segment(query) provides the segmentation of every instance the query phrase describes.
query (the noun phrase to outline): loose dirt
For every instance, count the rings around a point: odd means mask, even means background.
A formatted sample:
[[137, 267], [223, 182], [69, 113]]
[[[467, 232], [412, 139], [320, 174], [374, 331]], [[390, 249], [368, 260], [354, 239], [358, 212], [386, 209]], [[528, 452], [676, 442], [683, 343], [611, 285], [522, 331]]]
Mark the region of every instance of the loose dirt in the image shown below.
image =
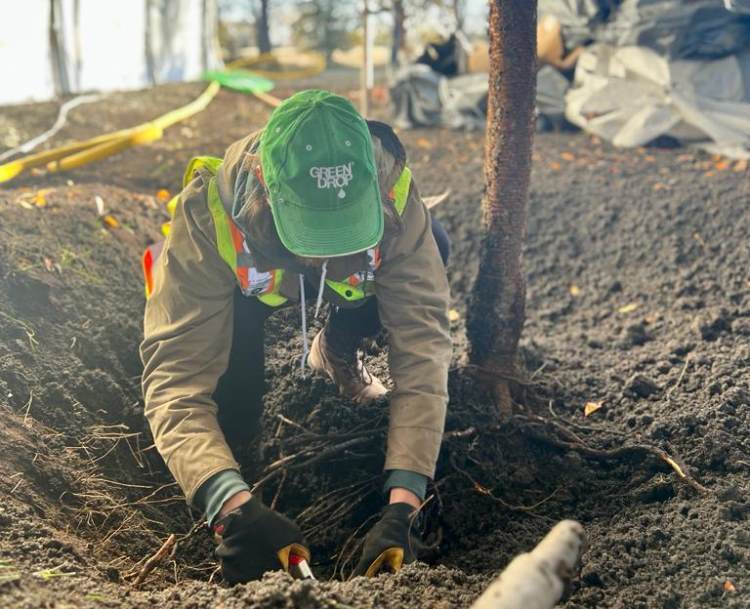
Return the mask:
[[[360, 440], [327, 459], [270, 480], [262, 488], [264, 499], [300, 522], [312, 546], [319, 583], [295, 582], [280, 573], [229, 590], [218, 581], [209, 535], [185, 505], [154, 449], [142, 416], [138, 351], [144, 302], [138, 258], [166, 218], [156, 191], [177, 191], [184, 165], [193, 154], [220, 154], [227, 145], [263, 123], [270, 110], [254, 99], [222, 91], [207, 111], [168, 132], [166, 139], [66, 174], [22, 178], [0, 193], [0, 494], [0, 607], [151, 607], [204, 609], [210, 607], [466, 607], [514, 555], [531, 547], [557, 519], [573, 517], [585, 524], [589, 542], [578, 580], [564, 606], [571, 609], [747, 607], [750, 594], [750, 272], [748, 173], [738, 167], [690, 150], [615, 150], [582, 134], [547, 134], [536, 137], [527, 245], [528, 318], [523, 341], [527, 413], [566, 425], [588, 446], [606, 450], [636, 443], [662, 447], [708, 490], [697, 493], [663, 460], [644, 454], [599, 461], [553, 444], [551, 431], [525, 426], [522, 416], [496, 430], [491, 403], [477, 391], [466, 367], [463, 319], [476, 268], [483, 178], [481, 135], [434, 129], [401, 133], [420, 191], [427, 196], [451, 188], [451, 197], [435, 211], [454, 241], [449, 275], [453, 291], [455, 356], [447, 430], [455, 433], [446, 439], [428, 509], [429, 537], [435, 547], [427, 562], [378, 579], [346, 581], [364, 534], [379, 508], [386, 404], [362, 408], [343, 402], [323, 379], [300, 376], [293, 361], [302, 351], [296, 310], [283, 311], [268, 321], [265, 412], [261, 440], [238, 449], [247, 479], [258, 480], [267, 464], [311, 444], [333, 447], [362, 431]], [[203, 86], [191, 83], [117, 95], [75, 111], [55, 144], [138, 123], [195, 97]], [[54, 121], [54, 104], [0, 108], [0, 117], [24, 140]], [[132, 575], [172, 532], [178, 536], [177, 551], [148, 577], [142, 590], [131, 590]], [[386, 374], [384, 346], [373, 344], [368, 355], [378, 373]], [[602, 405], [589, 417], [582, 412], [587, 401]], [[115, 223], [98, 216], [96, 197]]]

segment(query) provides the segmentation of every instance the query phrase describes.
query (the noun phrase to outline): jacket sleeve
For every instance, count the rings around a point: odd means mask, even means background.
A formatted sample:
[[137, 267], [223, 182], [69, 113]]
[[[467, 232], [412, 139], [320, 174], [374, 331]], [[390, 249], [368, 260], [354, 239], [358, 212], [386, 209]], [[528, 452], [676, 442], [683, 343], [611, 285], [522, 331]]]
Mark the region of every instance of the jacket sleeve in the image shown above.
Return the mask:
[[199, 176], [183, 192], [172, 221], [171, 229], [155, 268], [153, 292], [146, 305], [144, 321], [144, 339], [140, 348], [144, 369], [142, 379], [146, 415], [157, 448], [187, 498], [188, 503], [192, 503], [196, 490], [209, 478], [221, 470], [239, 469], [217, 421], [217, 406], [212, 397], [219, 379], [227, 368], [232, 339], [233, 309], [233, 294], [236, 284], [232, 271], [220, 257], [215, 245], [216, 237], [205, 195], [207, 189]]
[[403, 225], [401, 233], [385, 246], [382, 265], [376, 274], [375, 289], [381, 321], [389, 334], [389, 368], [395, 387], [391, 397], [387, 453], [385, 470], [408, 470], [432, 477], [440, 448], [448, 400], [447, 377], [452, 351], [448, 317], [449, 288], [445, 269], [432, 233], [429, 213], [412, 183], [406, 208], [402, 217]]

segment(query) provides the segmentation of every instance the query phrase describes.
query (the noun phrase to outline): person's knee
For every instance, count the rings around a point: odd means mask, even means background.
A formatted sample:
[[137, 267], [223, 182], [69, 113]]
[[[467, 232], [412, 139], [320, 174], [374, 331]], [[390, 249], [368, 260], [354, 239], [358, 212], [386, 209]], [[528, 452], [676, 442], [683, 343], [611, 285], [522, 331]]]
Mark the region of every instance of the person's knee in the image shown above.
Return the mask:
[[441, 223], [433, 216], [431, 219], [431, 226], [433, 235], [435, 240], [442, 260], [444, 265], [447, 265], [449, 259], [451, 248], [451, 240]]

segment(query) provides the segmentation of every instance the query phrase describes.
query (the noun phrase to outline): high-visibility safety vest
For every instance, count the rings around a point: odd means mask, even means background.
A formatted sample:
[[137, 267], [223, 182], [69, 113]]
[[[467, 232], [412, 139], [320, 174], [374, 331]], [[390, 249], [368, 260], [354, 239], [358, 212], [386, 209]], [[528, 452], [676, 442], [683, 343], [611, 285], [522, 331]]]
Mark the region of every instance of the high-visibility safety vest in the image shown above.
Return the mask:
[[[210, 174], [207, 197], [209, 210], [215, 226], [217, 249], [220, 255], [234, 273], [240, 289], [245, 296], [256, 297], [265, 304], [274, 307], [284, 305], [288, 299], [280, 294], [280, 288], [285, 269], [258, 270], [254, 264], [252, 253], [243, 234], [226, 211], [219, 195], [215, 177], [222, 163], [220, 158], [205, 156], [192, 158], [183, 176], [183, 188], [192, 180], [195, 171], [205, 168]], [[372, 295], [375, 273], [381, 264], [380, 249], [377, 245], [367, 251], [368, 261], [368, 270], [355, 273], [341, 281], [326, 279], [326, 285], [346, 301], [360, 301]], [[399, 215], [403, 214], [407, 204], [411, 181], [411, 170], [406, 166], [388, 195]], [[162, 240], [149, 246], [142, 257], [146, 298], [151, 295], [153, 288], [153, 269], [164, 245]], [[167, 202], [167, 209], [172, 217], [179, 201], [179, 194]], [[161, 230], [166, 236], [169, 232], [170, 224], [166, 223]]]

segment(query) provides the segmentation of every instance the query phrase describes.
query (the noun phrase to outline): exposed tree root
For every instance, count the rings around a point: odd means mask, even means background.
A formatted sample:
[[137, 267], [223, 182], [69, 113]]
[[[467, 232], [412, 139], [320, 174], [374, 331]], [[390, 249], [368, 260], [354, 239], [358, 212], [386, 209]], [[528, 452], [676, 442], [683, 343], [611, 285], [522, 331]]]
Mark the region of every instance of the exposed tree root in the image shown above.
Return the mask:
[[176, 535], [171, 533], [162, 545], [144, 564], [133, 583], [135, 589], [139, 588], [149, 574], [157, 565], [160, 562], [169, 555], [173, 553], [176, 548]]
[[601, 449], [592, 447], [585, 443], [576, 433], [559, 423], [536, 415], [528, 414], [514, 417], [519, 422], [519, 431], [536, 440], [556, 447], [576, 452], [591, 459], [603, 461], [610, 460], [620, 460], [632, 457], [654, 456], [669, 466], [685, 484], [702, 494], [711, 493], [708, 489], [697, 481], [689, 472], [682, 459], [676, 454], [671, 454], [657, 446], [641, 443], [625, 444], [613, 449]]

